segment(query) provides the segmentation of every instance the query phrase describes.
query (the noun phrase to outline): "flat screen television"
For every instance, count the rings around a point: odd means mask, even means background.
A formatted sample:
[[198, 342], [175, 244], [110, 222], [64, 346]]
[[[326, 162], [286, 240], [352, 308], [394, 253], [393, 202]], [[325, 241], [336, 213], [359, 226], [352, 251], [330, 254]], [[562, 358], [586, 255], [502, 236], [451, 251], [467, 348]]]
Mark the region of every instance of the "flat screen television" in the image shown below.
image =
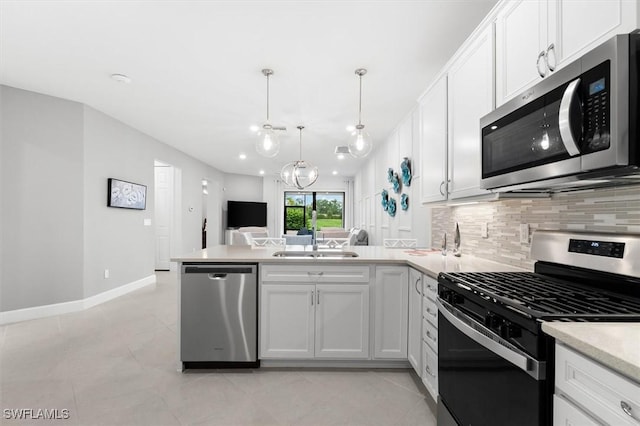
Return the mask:
[[146, 208], [146, 194], [147, 186], [112, 178], [108, 178], [108, 192], [107, 206], [112, 207], [132, 209], [143, 210]]
[[267, 227], [267, 203], [263, 202], [228, 201], [227, 212], [227, 227], [232, 228], [251, 226]]

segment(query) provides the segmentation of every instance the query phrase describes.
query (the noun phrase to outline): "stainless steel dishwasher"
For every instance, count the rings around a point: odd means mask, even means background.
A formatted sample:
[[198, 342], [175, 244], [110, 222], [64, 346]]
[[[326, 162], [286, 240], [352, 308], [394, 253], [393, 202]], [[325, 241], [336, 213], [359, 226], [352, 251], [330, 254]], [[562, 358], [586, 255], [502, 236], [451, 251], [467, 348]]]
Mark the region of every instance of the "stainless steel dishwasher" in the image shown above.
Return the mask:
[[257, 264], [218, 264], [184, 263], [182, 267], [180, 328], [181, 336], [181, 360], [184, 368], [253, 367], [258, 367], [257, 348]]

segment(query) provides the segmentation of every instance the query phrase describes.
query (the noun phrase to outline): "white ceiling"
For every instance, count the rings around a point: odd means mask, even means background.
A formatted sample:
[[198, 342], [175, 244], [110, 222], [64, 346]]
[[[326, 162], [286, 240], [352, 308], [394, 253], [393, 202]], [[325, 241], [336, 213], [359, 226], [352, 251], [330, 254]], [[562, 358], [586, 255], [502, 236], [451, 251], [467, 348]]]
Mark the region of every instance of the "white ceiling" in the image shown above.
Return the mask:
[[[0, 6], [0, 83], [85, 103], [155, 138], [177, 148], [225, 172], [257, 175], [261, 168], [269, 174], [278, 173], [283, 164], [298, 158], [298, 124], [306, 126], [303, 135], [303, 157], [319, 166], [321, 176], [337, 169], [340, 175], [353, 176], [364, 160], [336, 160], [334, 146], [347, 144], [346, 126], [357, 122], [358, 78], [353, 71], [362, 66], [370, 71], [363, 78], [363, 123], [379, 145], [408, 112], [436, 73], [495, 4], [497, 0], [327, 1], [0, 1]], [[271, 123], [289, 128], [281, 137], [282, 151], [274, 159], [261, 158], [256, 154], [250, 125], [261, 125], [266, 115], [266, 80], [260, 69], [267, 67], [276, 71], [271, 78]], [[117, 83], [108, 77], [114, 73], [127, 74], [133, 81], [129, 84]], [[237, 157], [242, 151], [249, 156], [245, 161]]]

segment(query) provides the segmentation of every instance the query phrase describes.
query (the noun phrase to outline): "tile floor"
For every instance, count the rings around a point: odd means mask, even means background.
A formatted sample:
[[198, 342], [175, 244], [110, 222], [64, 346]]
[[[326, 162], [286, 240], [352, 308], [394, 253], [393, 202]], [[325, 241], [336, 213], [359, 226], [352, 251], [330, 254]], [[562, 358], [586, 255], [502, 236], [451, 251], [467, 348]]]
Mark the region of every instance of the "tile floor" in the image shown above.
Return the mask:
[[[176, 273], [159, 272], [156, 284], [82, 312], [0, 326], [0, 424], [121, 425], [435, 425], [435, 405], [411, 370], [259, 369], [253, 370], [223, 370], [182, 373], [177, 372], [176, 309]], [[68, 409], [70, 418], [66, 420], [22, 420], [6, 419], [4, 409]]]

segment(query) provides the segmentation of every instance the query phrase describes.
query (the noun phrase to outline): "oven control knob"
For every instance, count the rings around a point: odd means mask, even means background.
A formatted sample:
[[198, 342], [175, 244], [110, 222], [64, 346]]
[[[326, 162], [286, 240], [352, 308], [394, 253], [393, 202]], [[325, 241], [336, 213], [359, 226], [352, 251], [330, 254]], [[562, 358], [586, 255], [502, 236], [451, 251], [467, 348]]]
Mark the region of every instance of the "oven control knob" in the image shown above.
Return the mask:
[[500, 326], [502, 322], [500, 318], [493, 314], [489, 313], [486, 317], [485, 315], [484, 322], [486, 327], [493, 330], [497, 330]]
[[464, 302], [464, 297], [459, 294], [452, 292], [451, 297], [450, 303], [453, 305], [459, 304], [463, 304]]
[[521, 328], [518, 326], [510, 322], [506, 321], [501, 325], [499, 332], [502, 338], [508, 339], [521, 337], [522, 333]]

